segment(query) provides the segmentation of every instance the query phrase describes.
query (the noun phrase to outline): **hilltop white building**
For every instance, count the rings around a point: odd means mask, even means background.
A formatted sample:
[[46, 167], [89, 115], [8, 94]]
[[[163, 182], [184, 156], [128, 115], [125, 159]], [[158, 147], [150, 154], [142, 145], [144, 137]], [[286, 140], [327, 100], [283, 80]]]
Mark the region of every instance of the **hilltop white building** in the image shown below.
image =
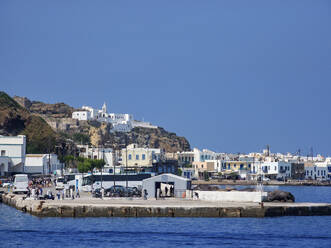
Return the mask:
[[129, 114], [125, 114], [107, 113], [107, 107], [105, 103], [104, 103], [101, 110], [95, 109], [91, 107], [87, 106], [82, 106], [82, 110], [73, 112], [72, 117], [73, 119], [82, 120], [98, 120], [96, 121], [111, 123], [113, 127], [111, 131], [116, 132], [114, 131], [121, 132], [129, 132], [132, 128], [137, 127], [153, 128], [157, 128], [157, 126], [153, 126], [148, 122], [143, 122], [134, 120], [133, 115]]

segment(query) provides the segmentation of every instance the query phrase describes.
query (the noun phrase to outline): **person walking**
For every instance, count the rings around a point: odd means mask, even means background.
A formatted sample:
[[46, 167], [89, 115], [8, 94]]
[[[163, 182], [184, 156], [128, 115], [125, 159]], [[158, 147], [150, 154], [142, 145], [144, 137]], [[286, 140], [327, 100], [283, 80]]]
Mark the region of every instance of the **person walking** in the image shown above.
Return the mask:
[[169, 196], [168, 195], [168, 187], [166, 185], [165, 190], [165, 197]]
[[80, 198], [80, 195], [79, 190], [80, 189], [76, 188], [76, 198]]

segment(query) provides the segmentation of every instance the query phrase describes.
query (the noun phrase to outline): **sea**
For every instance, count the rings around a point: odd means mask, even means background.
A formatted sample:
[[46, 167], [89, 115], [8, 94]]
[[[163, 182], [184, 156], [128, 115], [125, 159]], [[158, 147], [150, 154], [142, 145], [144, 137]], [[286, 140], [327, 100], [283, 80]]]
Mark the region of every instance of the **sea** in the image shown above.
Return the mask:
[[[0, 247], [62, 247], [131, 247], [251, 247], [331, 247], [331, 216], [316, 216], [257, 218], [38, 218], [17, 210], [4, 204], [0, 204]], [[331, 202], [331, 187], [297, 186], [266, 186], [264, 190], [272, 190], [277, 189], [291, 192], [296, 198], [297, 202]]]

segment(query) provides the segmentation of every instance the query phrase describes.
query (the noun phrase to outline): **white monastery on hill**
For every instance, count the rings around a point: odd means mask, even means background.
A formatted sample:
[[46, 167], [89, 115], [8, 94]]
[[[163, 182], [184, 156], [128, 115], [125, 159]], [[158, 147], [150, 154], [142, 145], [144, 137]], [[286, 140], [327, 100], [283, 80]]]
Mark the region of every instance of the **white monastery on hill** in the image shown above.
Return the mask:
[[129, 132], [132, 128], [137, 127], [153, 128], [157, 128], [157, 126], [150, 125], [152, 124], [148, 122], [143, 122], [134, 120], [133, 115], [129, 114], [125, 114], [107, 113], [107, 108], [105, 103], [104, 103], [101, 110], [95, 109], [91, 107], [87, 106], [82, 106], [82, 110], [73, 112], [72, 114], [72, 118], [74, 119], [83, 120], [95, 120], [97, 121], [111, 123], [113, 127], [111, 131], [124, 132]]

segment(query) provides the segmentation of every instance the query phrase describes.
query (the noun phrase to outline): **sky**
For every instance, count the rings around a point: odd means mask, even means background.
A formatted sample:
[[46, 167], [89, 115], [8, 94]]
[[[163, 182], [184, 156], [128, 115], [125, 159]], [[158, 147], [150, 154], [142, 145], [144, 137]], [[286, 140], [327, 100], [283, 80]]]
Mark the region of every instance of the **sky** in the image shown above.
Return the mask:
[[25, 96], [32, 100], [38, 100], [49, 103], [64, 102], [77, 108], [87, 104], [100, 109], [105, 100], [111, 113], [132, 113], [136, 119], [148, 121], [187, 138], [192, 147], [206, 148], [219, 152], [259, 152], [269, 143], [272, 152], [296, 152], [299, 148], [304, 156], [313, 148], [313, 152], [331, 156], [331, 99], [331, 1], [327, 0], [207, 0], [132, 1], [86, 0], [29, 1], [1, 0], [0, 5], [0, 89], [11, 95]]

